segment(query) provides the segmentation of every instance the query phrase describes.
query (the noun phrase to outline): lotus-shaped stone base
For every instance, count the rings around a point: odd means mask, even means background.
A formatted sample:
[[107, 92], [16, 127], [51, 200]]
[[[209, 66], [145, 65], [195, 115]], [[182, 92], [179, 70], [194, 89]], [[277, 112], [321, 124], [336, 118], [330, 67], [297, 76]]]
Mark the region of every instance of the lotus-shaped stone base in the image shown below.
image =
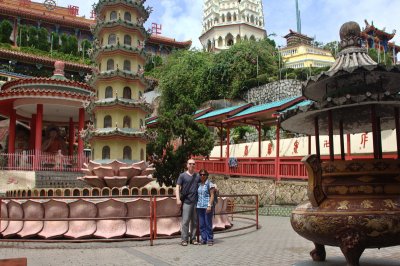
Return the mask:
[[143, 161], [135, 163], [129, 164], [115, 160], [109, 163], [103, 164], [91, 161], [87, 164], [83, 164], [85, 168], [81, 169], [85, 176], [77, 178], [85, 182], [91, 186], [100, 188], [107, 187], [113, 188], [114, 187], [136, 187], [140, 188], [155, 180], [152, 176], [155, 170], [152, 166]]

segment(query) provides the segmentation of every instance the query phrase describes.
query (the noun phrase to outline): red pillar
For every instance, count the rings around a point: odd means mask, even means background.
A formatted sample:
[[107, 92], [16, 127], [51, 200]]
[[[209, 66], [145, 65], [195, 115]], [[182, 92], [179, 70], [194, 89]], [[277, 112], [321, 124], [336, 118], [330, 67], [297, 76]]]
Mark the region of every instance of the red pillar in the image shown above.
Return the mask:
[[340, 139], [341, 155], [341, 160], [345, 160], [345, 156], [344, 143], [344, 135], [343, 120], [340, 120], [339, 124], [340, 130]]
[[373, 105], [371, 105], [371, 119], [372, 127], [373, 141], [373, 145], [374, 159], [378, 159], [379, 156], [378, 153], [379, 146], [378, 141], [377, 128], [376, 111], [375, 106]]
[[280, 180], [280, 123], [278, 120], [276, 128], [276, 150], [275, 167], [275, 176], [277, 180]]
[[397, 156], [399, 160], [400, 158], [400, 128], [399, 113], [399, 109], [397, 106], [395, 109], [395, 120], [396, 134], [397, 150]]
[[351, 137], [349, 133], [347, 135], [347, 156], [349, 160], [351, 157]]
[[84, 121], [85, 113], [84, 108], [80, 108], [79, 111], [79, 117], [78, 134], [78, 155], [79, 167], [81, 163], [82, 164], [83, 153], [84, 143], [82, 137], [81, 138], [80, 133], [84, 128]]
[[318, 159], [320, 160], [320, 148], [319, 131], [319, 118], [317, 115], [314, 120], [315, 136], [316, 153]]
[[35, 138], [35, 150], [36, 154], [40, 153], [41, 149], [42, 141], [42, 134], [43, 108], [43, 104], [38, 104], [37, 107], [36, 117]]
[[40, 165], [40, 159], [42, 140], [42, 131], [43, 111], [43, 104], [38, 104], [37, 107], [36, 116], [35, 135], [35, 150], [34, 165], [34, 169], [38, 169]]
[[230, 131], [229, 125], [228, 124], [227, 131], [227, 143], [226, 150], [227, 148], [226, 157], [226, 174], [229, 174], [230, 170], [229, 165], [230, 149], [229, 145]]
[[8, 149], [8, 153], [13, 154], [15, 153], [15, 147], [16, 129], [16, 111], [14, 108], [11, 112], [9, 124], [9, 140]]
[[224, 157], [223, 156], [223, 129], [222, 124], [221, 122], [220, 133], [220, 158]]
[[328, 112], [328, 123], [329, 141], [329, 147], [330, 161], [334, 161], [334, 146], [333, 129], [333, 123], [332, 112], [330, 109]]
[[69, 155], [72, 156], [73, 154], [73, 147], [75, 140], [75, 136], [74, 131], [75, 131], [74, 127], [73, 118], [71, 117], [69, 121]]
[[261, 147], [261, 122], [259, 122], [258, 129], [258, 157], [261, 158], [261, 152], [262, 154]]
[[30, 125], [30, 133], [29, 148], [30, 150], [34, 150], [35, 148], [35, 141], [36, 125], [36, 116], [34, 113], [31, 118]]

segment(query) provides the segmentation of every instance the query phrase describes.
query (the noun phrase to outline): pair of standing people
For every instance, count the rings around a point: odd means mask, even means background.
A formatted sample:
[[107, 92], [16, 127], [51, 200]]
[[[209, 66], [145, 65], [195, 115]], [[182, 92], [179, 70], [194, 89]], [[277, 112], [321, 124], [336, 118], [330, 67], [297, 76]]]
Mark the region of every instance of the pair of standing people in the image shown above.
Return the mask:
[[197, 220], [199, 220], [199, 226], [201, 238], [201, 244], [213, 245], [213, 232], [212, 219], [215, 185], [208, 180], [208, 172], [204, 169], [200, 170], [198, 174], [195, 171], [195, 161], [191, 159], [187, 163], [187, 171], [181, 174], [180, 175], [177, 181], [176, 192], [177, 204], [182, 207], [181, 245], [186, 246], [190, 243], [195, 245], [199, 244], [196, 239], [197, 237]]

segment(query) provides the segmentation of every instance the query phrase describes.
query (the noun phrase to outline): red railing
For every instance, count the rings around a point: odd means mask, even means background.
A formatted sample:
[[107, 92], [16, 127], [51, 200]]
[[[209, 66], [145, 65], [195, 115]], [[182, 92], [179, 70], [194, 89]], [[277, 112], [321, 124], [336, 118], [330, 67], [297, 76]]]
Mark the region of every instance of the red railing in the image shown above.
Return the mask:
[[0, 153], [0, 170], [9, 170], [32, 171], [54, 171], [73, 172], [80, 171], [82, 167], [83, 163], [88, 163], [89, 159], [85, 155], [80, 156], [76, 155], [71, 156], [67, 156], [58, 154], [47, 154], [38, 152], [30, 151], [23, 151], [25, 152], [12, 154], [6, 153]]
[[[202, 158], [195, 158], [196, 162], [196, 170], [205, 169], [210, 173], [217, 174], [235, 176], [271, 178], [278, 180], [283, 179], [308, 179], [308, 175], [305, 166], [301, 161], [302, 157], [282, 157], [277, 160], [276, 158], [235, 158], [232, 163], [232, 159], [212, 157], [206, 160]], [[364, 154], [362, 155], [354, 155], [346, 156], [346, 160], [363, 159], [373, 159], [373, 154]], [[384, 154], [383, 158], [397, 159], [397, 154]], [[322, 156], [320, 160], [329, 160], [329, 156]], [[340, 156], [335, 156], [335, 160], [340, 160]]]

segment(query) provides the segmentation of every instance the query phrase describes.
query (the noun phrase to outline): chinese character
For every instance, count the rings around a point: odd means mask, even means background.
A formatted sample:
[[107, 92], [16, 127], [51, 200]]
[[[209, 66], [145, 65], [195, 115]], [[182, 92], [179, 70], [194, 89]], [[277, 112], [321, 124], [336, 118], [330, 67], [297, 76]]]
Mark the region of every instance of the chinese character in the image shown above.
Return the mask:
[[30, 0], [19, 0], [19, 5], [22, 6], [30, 6], [31, 2]]
[[152, 22], [152, 26], [151, 33], [157, 35], [161, 34], [162, 26], [161, 24], [153, 23]]
[[361, 136], [361, 143], [359, 144], [363, 145], [362, 148], [365, 149], [365, 146], [368, 141], [368, 137], [367, 133], [363, 133]]
[[69, 5], [68, 7], [68, 11], [70, 15], [75, 16], [79, 15], [79, 7], [77, 6]]
[[298, 152], [299, 142], [297, 139], [294, 143], [294, 149], [293, 150], [296, 155]]
[[330, 146], [329, 140], [325, 140], [324, 143], [324, 148], [329, 148]]
[[245, 157], [248, 156], [249, 151], [248, 150], [248, 145], [245, 146], [244, 155]]
[[7, 181], [7, 184], [18, 184], [18, 182], [15, 178], [11, 177], [9, 177]]
[[272, 144], [271, 141], [268, 145], [267, 151], [267, 155], [271, 155], [272, 151]]

